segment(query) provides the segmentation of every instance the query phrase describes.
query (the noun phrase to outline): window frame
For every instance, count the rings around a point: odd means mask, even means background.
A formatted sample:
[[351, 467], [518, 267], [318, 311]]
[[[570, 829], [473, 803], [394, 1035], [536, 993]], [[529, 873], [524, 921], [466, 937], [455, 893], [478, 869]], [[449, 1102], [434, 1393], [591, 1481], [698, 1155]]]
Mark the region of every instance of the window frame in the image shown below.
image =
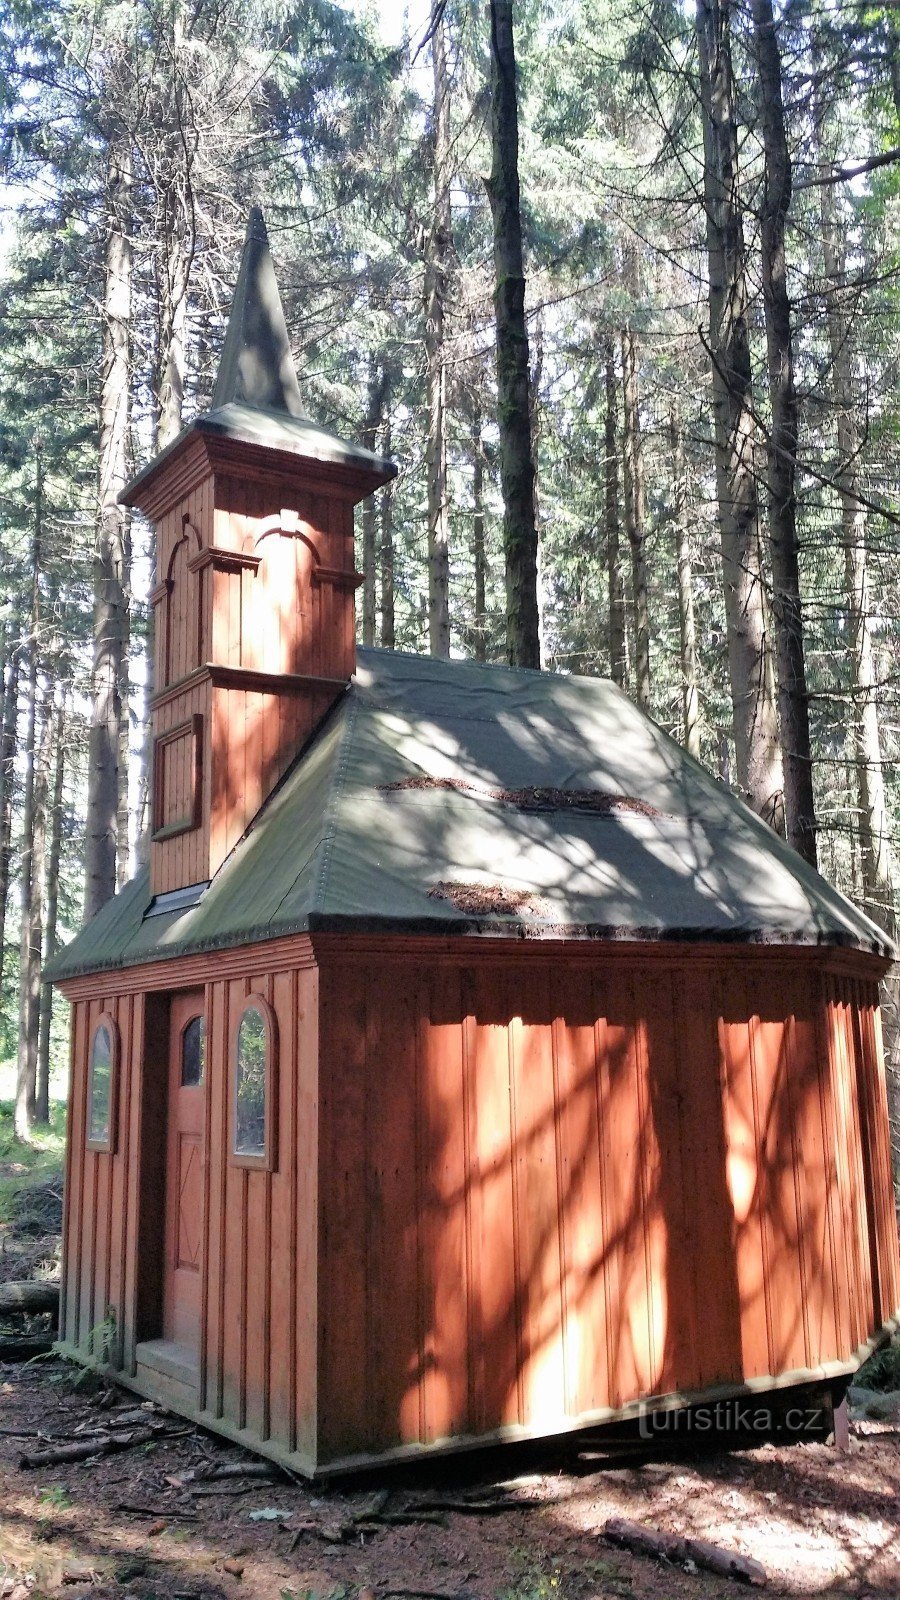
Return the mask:
[[[179, 1035], [179, 1088], [197, 1088], [205, 1090], [207, 1086], [207, 1069], [206, 1050], [207, 1038], [206, 1015], [205, 1009], [201, 1009], [185, 1021], [181, 1027]], [[202, 1025], [202, 1032], [204, 1056], [202, 1066], [202, 1076], [197, 1084], [186, 1085], [180, 1081], [184, 1066], [184, 1057], [185, 1039], [188, 1029], [198, 1020]]]
[[[112, 1155], [116, 1154], [120, 1044], [119, 1031], [115, 1018], [107, 1011], [100, 1014], [91, 1030], [87, 1066], [85, 1121], [85, 1146], [87, 1150]], [[110, 1072], [107, 1137], [102, 1140], [94, 1137], [91, 1132], [92, 1118], [94, 1054], [98, 1034], [102, 1028], [106, 1028], [110, 1041]]]
[[[276, 1167], [278, 1126], [278, 1036], [277, 1019], [271, 1005], [260, 994], [249, 994], [241, 1006], [236, 1020], [229, 1060], [230, 1064], [229, 1162], [232, 1166], [254, 1170], [274, 1171]], [[240, 1034], [244, 1019], [251, 1010], [256, 1010], [262, 1018], [265, 1030], [264, 1106], [264, 1150], [258, 1153], [239, 1152], [236, 1148], [237, 1126], [237, 1094]]]

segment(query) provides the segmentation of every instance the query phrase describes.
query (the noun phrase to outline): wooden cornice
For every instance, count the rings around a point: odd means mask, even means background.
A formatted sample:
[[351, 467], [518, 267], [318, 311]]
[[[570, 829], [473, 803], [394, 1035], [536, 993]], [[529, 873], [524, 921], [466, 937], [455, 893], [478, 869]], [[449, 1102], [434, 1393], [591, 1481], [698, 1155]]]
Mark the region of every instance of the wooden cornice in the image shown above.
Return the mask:
[[58, 986], [70, 1001], [152, 991], [169, 991], [224, 979], [308, 968], [316, 965], [309, 936], [297, 933], [272, 940], [148, 961], [143, 963], [62, 980]]
[[213, 688], [218, 687], [283, 696], [293, 696], [311, 692], [329, 692], [336, 695], [346, 689], [348, 679], [299, 674], [276, 674], [217, 663], [207, 663], [151, 696], [149, 709], [154, 710], [190, 692], [201, 684], [210, 683]]
[[188, 567], [191, 572], [197, 572], [208, 566], [212, 566], [215, 570], [228, 571], [250, 570], [254, 572], [258, 570], [262, 558], [256, 554], [214, 546], [210, 546], [203, 549], [188, 561]]
[[319, 565], [312, 568], [312, 578], [314, 583], [330, 585], [334, 587], [356, 591], [365, 581], [364, 575], [353, 570], [336, 569]]

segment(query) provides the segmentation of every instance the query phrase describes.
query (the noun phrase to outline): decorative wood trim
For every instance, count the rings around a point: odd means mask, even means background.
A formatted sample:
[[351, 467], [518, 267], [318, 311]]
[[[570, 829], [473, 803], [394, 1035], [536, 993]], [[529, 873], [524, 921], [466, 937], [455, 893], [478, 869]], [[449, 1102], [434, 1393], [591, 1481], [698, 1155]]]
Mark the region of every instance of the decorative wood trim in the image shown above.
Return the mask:
[[205, 663], [180, 679], [162, 689], [150, 699], [150, 709], [155, 710], [208, 682], [213, 686], [276, 695], [296, 695], [311, 691], [344, 691], [350, 678], [333, 678], [308, 675], [270, 673], [217, 663]]
[[211, 464], [206, 446], [207, 441], [194, 426], [175, 440], [140, 472], [119, 498], [121, 504], [138, 507], [153, 523], [158, 523], [166, 513], [211, 475]]
[[148, 603], [155, 608], [170, 595], [172, 587], [172, 583], [170, 579], [164, 579], [159, 583], [149, 592], [148, 599]]
[[[157, 843], [198, 828], [202, 818], [202, 745], [203, 717], [201, 713], [193, 713], [189, 718], [155, 737], [153, 744], [152, 763], [153, 785], [151, 842]], [[164, 752], [167, 746], [183, 738], [190, 738], [191, 786], [190, 810], [182, 816], [169, 823], [163, 823]]]
[[324, 932], [287, 934], [274, 939], [185, 954], [63, 979], [57, 985], [68, 1000], [77, 1001], [138, 992], [192, 988], [205, 981], [311, 968], [356, 955], [376, 955], [383, 963], [433, 962], [437, 959], [463, 967], [556, 964], [599, 966], [609, 963], [662, 964], [680, 968], [686, 961], [715, 973], [725, 960], [763, 964], [774, 959], [784, 961], [788, 950], [793, 965], [869, 978], [876, 983], [892, 964], [871, 952], [798, 946], [683, 944], [568, 940], [529, 942], [514, 936], [399, 935], [386, 932], [381, 935]]
[[209, 664], [209, 670], [212, 686], [279, 695], [301, 694], [311, 690], [344, 691], [350, 678], [335, 678], [293, 674], [279, 674], [220, 664]]
[[255, 554], [221, 547], [211, 546], [202, 549], [188, 561], [188, 569], [192, 572], [198, 572], [209, 566], [218, 571], [238, 572], [244, 570], [257, 572], [262, 558]]
[[[120, 1065], [120, 1036], [117, 1022], [110, 1012], [104, 1010], [97, 1019], [90, 1033], [87, 1064], [85, 1111], [85, 1148], [90, 1151], [115, 1155], [117, 1146], [118, 1084]], [[95, 1042], [101, 1028], [106, 1028], [110, 1041], [110, 1082], [108, 1112], [108, 1135], [104, 1141], [91, 1136], [92, 1095], [93, 1081], [93, 1057]]]
[[[233, 1032], [232, 1046], [229, 1056], [229, 1117], [228, 1162], [234, 1167], [271, 1172], [277, 1170], [278, 1142], [278, 1104], [279, 1088], [278, 1065], [278, 1026], [276, 1014], [267, 1000], [259, 993], [250, 993], [239, 1009]], [[266, 1033], [265, 1054], [265, 1100], [264, 1149], [261, 1154], [243, 1153], [236, 1150], [237, 1122], [237, 1096], [238, 1046], [242, 1024], [249, 1012], [257, 1010], [262, 1019]]]
[[360, 587], [365, 581], [364, 575], [355, 571], [318, 566], [313, 569], [312, 577], [315, 584], [327, 584], [335, 587], [354, 591]]
[[326, 490], [336, 497], [345, 498], [355, 504], [396, 476], [396, 471], [385, 472], [362, 464], [337, 463], [264, 443], [240, 439], [203, 430], [203, 417], [197, 423], [211, 468], [223, 474], [263, 482], [271, 489], [279, 478], [296, 491], [300, 479], [311, 491]]
[[174, 958], [156, 958], [146, 963], [85, 974], [61, 980], [58, 986], [67, 999], [73, 1002], [132, 993], [180, 992], [207, 982], [293, 970], [308, 970], [317, 966], [310, 939], [307, 934], [284, 935], [271, 941], [179, 955]]

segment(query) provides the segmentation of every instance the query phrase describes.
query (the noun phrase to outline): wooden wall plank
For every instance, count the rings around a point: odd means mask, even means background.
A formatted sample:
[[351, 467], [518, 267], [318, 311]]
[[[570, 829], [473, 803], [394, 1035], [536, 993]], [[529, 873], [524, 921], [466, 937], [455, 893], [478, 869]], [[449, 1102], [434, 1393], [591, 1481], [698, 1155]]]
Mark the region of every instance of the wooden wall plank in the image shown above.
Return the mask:
[[365, 1083], [366, 996], [364, 972], [350, 964], [339, 973], [332, 967], [321, 973], [320, 1025], [327, 1042], [327, 1063], [320, 1068], [319, 1235], [319, 1440], [324, 1459], [366, 1449], [371, 1436], [365, 1388], [367, 1311], [366, 1290], [367, 1272], [365, 1215], [366, 1199], [365, 1153], [368, 1147]]
[[536, 971], [526, 989], [518, 981], [509, 997], [511, 1090], [517, 1245], [518, 1304], [520, 1319], [522, 1421], [533, 1428], [543, 1426], [548, 1418], [565, 1414], [567, 1399], [564, 1322], [563, 1275], [564, 1242], [561, 1233], [553, 1024], [554, 1016], [549, 968]]
[[297, 1065], [295, 1119], [297, 1160], [294, 1210], [292, 1217], [292, 1253], [296, 1281], [294, 1316], [296, 1336], [295, 1400], [292, 1410], [296, 1432], [295, 1446], [309, 1459], [315, 1458], [317, 1443], [319, 1328], [319, 1222], [320, 1060], [319, 1050], [320, 1002], [318, 970], [310, 968], [297, 973]]
[[425, 1437], [432, 1441], [463, 1432], [468, 1424], [470, 1401], [468, 1354], [468, 1309], [469, 1289], [466, 1214], [467, 1180], [467, 1152], [464, 1110], [464, 1013], [460, 971], [438, 967], [430, 976], [427, 988], [427, 1009], [420, 1028], [421, 1090], [420, 1185], [422, 1216], [423, 1371], [425, 1391]]
[[598, 1019], [591, 986], [561, 966], [552, 970], [555, 1151], [562, 1273], [561, 1294], [563, 1327], [562, 1354], [566, 1387], [565, 1410], [572, 1417], [610, 1405], [608, 1310], [606, 1286], [610, 1254], [610, 1231], [603, 1198], [598, 1114], [599, 1030], [605, 1047], [605, 1021]]
[[719, 1026], [720, 1050], [724, 1068], [723, 1095], [728, 1184], [733, 1220], [732, 1248], [741, 1310], [741, 1367], [747, 1377], [763, 1376], [769, 1372], [770, 1351], [762, 1211], [762, 1196], [751, 1033], [752, 1003], [743, 971], [730, 967], [723, 972]]
[[520, 1410], [521, 1347], [517, 1295], [514, 1225], [514, 1195], [511, 1153], [509, 1037], [507, 998], [502, 974], [473, 968], [466, 975], [468, 1012], [472, 1019], [468, 1043], [471, 1104], [470, 1147], [472, 1204], [471, 1209], [477, 1276], [472, 1279], [472, 1293], [478, 1304], [475, 1387], [477, 1411], [472, 1420], [475, 1431], [485, 1431], [518, 1421]]

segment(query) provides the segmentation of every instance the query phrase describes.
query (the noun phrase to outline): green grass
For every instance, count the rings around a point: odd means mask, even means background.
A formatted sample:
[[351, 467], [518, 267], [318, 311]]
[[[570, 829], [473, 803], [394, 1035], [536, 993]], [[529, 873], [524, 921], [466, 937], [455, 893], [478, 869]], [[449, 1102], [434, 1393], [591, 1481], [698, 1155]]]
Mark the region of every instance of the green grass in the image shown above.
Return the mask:
[[13, 1101], [1, 1100], [0, 1105], [0, 1224], [11, 1221], [16, 1201], [24, 1188], [61, 1178], [65, 1143], [65, 1102], [51, 1101], [49, 1127], [35, 1129], [29, 1142], [19, 1140], [13, 1131]]

